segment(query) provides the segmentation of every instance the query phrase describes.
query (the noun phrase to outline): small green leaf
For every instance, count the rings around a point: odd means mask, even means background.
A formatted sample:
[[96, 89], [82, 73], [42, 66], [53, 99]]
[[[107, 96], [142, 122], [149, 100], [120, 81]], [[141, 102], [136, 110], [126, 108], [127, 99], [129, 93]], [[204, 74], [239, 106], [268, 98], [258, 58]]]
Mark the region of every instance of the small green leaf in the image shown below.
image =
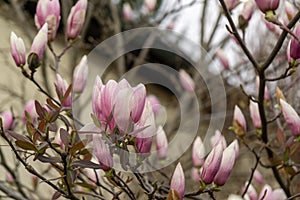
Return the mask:
[[19, 147], [25, 150], [28, 150], [37, 151], [36, 147], [31, 143], [26, 141], [18, 140], [14, 142], [16, 143], [15, 144]]

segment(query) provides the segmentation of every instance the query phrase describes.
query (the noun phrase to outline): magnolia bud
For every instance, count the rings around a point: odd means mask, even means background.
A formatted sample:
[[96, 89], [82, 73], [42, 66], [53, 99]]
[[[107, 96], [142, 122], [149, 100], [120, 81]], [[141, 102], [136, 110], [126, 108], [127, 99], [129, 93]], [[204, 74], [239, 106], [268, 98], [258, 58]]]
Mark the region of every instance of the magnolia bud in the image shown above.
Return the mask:
[[227, 57], [222, 49], [218, 49], [216, 52], [216, 55], [219, 60], [223, 66], [225, 70], [226, 69], [229, 69], [229, 61]]
[[145, 0], [144, 2], [147, 8], [150, 12], [154, 10], [156, 6], [157, 2], [157, 0]]
[[87, 8], [87, 0], [79, 0], [71, 9], [70, 13], [67, 20], [67, 38], [70, 39], [75, 39], [80, 33], [82, 29], [85, 19], [86, 12]]
[[257, 184], [262, 185], [264, 183], [264, 179], [262, 174], [257, 170], [255, 170], [253, 176], [253, 177]]
[[8, 110], [9, 111], [5, 111], [0, 114], [1, 119], [2, 117], [2, 121], [3, 129], [6, 130], [11, 129], [11, 128], [13, 124], [13, 114], [12, 112]]
[[[292, 36], [290, 43], [289, 52], [290, 50], [290, 57], [296, 60], [300, 58], [300, 43], [293, 37]], [[299, 39], [300, 37], [300, 27], [299, 22], [296, 26], [294, 33]]]
[[191, 77], [185, 70], [181, 69], [179, 71], [179, 79], [182, 86], [185, 90], [189, 92], [193, 92], [195, 88], [195, 84], [193, 79]]
[[30, 53], [32, 53], [36, 54], [40, 62], [42, 60], [43, 54], [45, 50], [48, 39], [47, 40], [48, 29], [48, 25], [46, 22], [39, 31], [37, 35], [35, 37], [32, 44], [30, 51]]
[[223, 153], [223, 149], [222, 144], [218, 144], [218, 145], [214, 147], [207, 157], [204, 163], [202, 168], [201, 179], [207, 184], [209, 184], [213, 182], [214, 178], [218, 171], [222, 160]]
[[147, 98], [147, 100], [151, 103], [152, 109], [154, 113], [155, 117], [157, 116], [160, 110], [161, 106], [160, 102], [157, 97], [153, 95], [149, 95]]
[[170, 185], [170, 189], [176, 191], [179, 195], [180, 200], [184, 198], [183, 197], [185, 189], [185, 178], [184, 173], [182, 167], [180, 163], [178, 163], [173, 174]]
[[236, 105], [234, 109], [233, 125], [234, 131], [237, 135], [242, 136], [245, 134], [247, 130], [245, 117], [244, 116], [242, 112], [238, 106]]
[[225, 3], [228, 10], [230, 11], [236, 7], [238, 5], [239, 1], [240, 0], [224, 0], [224, 4]]
[[113, 166], [113, 158], [110, 152], [109, 146], [107, 145], [103, 139], [102, 139], [100, 134], [93, 134], [93, 152], [94, 154], [97, 158], [103, 170], [106, 171], [110, 170]]
[[129, 3], [128, 4], [127, 2], [123, 4], [123, 10], [122, 8], [123, 14], [124, 19], [130, 21], [132, 18], [132, 9]]
[[255, 8], [255, 5], [254, 0], [249, 0], [245, 2], [244, 5], [243, 10], [241, 14], [241, 16], [242, 16], [244, 20], [248, 22], [251, 18]]
[[10, 41], [10, 48], [11, 54], [14, 60], [16, 65], [19, 66], [23, 66], [26, 62], [26, 52], [24, 43], [22, 39], [22, 38], [15, 36], [17, 35], [13, 32], [11, 32]]
[[86, 85], [88, 76], [88, 68], [87, 57], [85, 56], [83, 56], [80, 62], [76, 67], [73, 74], [73, 91], [76, 93], [82, 93]]
[[250, 114], [251, 118], [255, 128], [261, 128], [261, 120], [260, 116], [259, 111], [258, 103], [251, 101], [250, 102], [249, 106]]
[[280, 103], [284, 117], [291, 130], [291, 131], [294, 136], [298, 136], [300, 133], [300, 119], [297, 113], [293, 108], [293, 107], [286, 102], [282, 99], [280, 99]]
[[157, 154], [158, 158], [163, 159], [165, 159], [167, 155], [168, 145], [167, 137], [165, 132], [162, 127], [163, 126], [159, 126], [157, 131], [156, 140], [156, 144]]
[[205, 160], [205, 147], [200, 137], [198, 136], [197, 136], [193, 144], [192, 153], [192, 158], [194, 167], [201, 167], [203, 164]]
[[54, 40], [55, 36], [56, 36], [57, 30], [59, 26], [60, 18], [60, 5], [59, 0], [39, 0], [36, 7], [35, 22], [36, 27], [39, 29], [46, 23], [48, 24], [48, 38], [50, 41]]
[[225, 184], [233, 168], [235, 162], [235, 158], [236, 152], [235, 154], [235, 149], [230, 147], [228, 147], [224, 150], [221, 163], [217, 173], [215, 177], [214, 178], [214, 183], [221, 186]]

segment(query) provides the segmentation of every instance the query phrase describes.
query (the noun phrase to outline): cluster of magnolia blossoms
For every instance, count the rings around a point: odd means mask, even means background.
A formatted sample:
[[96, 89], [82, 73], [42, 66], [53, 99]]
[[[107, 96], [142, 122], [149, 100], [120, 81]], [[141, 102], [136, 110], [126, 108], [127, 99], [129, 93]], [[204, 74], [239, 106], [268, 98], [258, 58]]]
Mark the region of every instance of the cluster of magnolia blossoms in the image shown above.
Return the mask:
[[211, 145], [214, 147], [205, 159], [206, 152], [203, 143], [200, 137], [197, 137], [193, 144], [192, 155], [194, 168], [192, 170], [193, 177], [195, 181], [200, 181], [206, 184], [210, 184], [213, 183], [219, 186], [221, 186], [225, 184], [234, 166], [235, 162], [238, 157], [239, 152], [239, 148], [238, 141], [234, 140], [228, 147], [224, 136], [217, 130], [215, 134], [211, 139]]

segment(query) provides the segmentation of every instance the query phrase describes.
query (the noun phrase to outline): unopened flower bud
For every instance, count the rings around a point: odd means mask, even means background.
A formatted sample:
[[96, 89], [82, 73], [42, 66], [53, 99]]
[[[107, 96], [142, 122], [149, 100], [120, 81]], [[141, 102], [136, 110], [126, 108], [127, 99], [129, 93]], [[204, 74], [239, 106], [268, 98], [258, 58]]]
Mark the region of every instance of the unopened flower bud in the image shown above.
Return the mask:
[[240, 0], [224, 0], [224, 4], [225, 3], [228, 10], [230, 11], [236, 7], [238, 5], [239, 1]]
[[3, 129], [6, 130], [7, 130], [11, 128], [13, 124], [13, 113], [9, 110], [7, 111], [5, 111], [0, 114], [1, 119], [2, 117], [2, 121]]
[[[289, 52], [290, 50], [290, 57], [296, 60], [300, 58], [300, 44], [298, 40], [296, 38], [292, 37], [290, 43]], [[294, 34], [299, 38], [300, 38], [300, 27], [299, 22], [296, 26]]]
[[73, 91], [76, 93], [82, 93], [86, 85], [88, 76], [88, 68], [87, 57], [85, 56], [83, 56], [80, 62], [76, 67], [73, 74]]
[[168, 145], [167, 137], [165, 132], [162, 127], [163, 126], [159, 126], [157, 131], [156, 140], [156, 145], [157, 155], [159, 159], [165, 159], [167, 155]]
[[206, 154], [205, 153], [205, 147], [200, 137], [198, 136], [197, 136], [193, 144], [192, 153], [192, 158], [194, 167], [201, 167], [203, 164], [204, 163]]
[[13, 32], [11, 32], [10, 41], [10, 48], [11, 54], [14, 60], [16, 65], [19, 66], [23, 66], [26, 62], [26, 52], [24, 43], [22, 38], [15, 36], [17, 35]]
[[67, 38], [70, 39], [75, 39], [80, 33], [82, 29], [85, 19], [86, 12], [87, 8], [87, 4], [88, 4], [87, 0], [79, 0], [71, 9], [70, 13], [67, 20]]
[[300, 119], [297, 113], [290, 104], [289, 104], [282, 99], [280, 99], [280, 103], [284, 117], [291, 130], [291, 131], [294, 136], [298, 136], [300, 133]]
[[157, 0], [145, 0], [144, 2], [148, 10], [151, 12], [155, 9], [157, 2]]
[[123, 4], [123, 10], [122, 8], [123, 13], [123, 16], [125, 20], [130, 21], [132, 18], [132, 9], [129, 3], [127, 2]]
[[225, 70], [226, 69], [229, 69], [229, 61], [227, 57], [222, 49], [218, 49], [216, 52], [216, 55], [219, 60], [223, 66]]
[[184, 193], [185, 189], [185, 178], [184, 173], [182, 167], [180, 163], [178, 163], [174, 171], [171, 181], [170, 185], [170, 189], [176, 191], [179, 195], [179, 199], [182, 200], [183, 198]]
[[261, 128], [261, 120], [259, 112], [258, 103], [254, 102], [250, 100], [249, 108], [250, 112], [250, 115], [255, 128]]
[[189, 92], [193, 92], [195, 88], [195, 84], [193, 79], [191, 77], [185, 70], [181, 69], [179, 71], [179, 79], [182, 86], [185, 90]]
[[245, 118], [242, 112], [238, 106], [236, 105], [234, 109], [233, 125], [234, 131], [237, 135], [241, 136], [245, 135], [246, 131], [247, 131], [246, 122]]
[[[31, 57], [30, 55], [32, 54], [36, 54], [35, 58], [37, 55], [38, 61], [36, 61], [36, 57], [33, 62], [33, 58], [27, 58], [30, 60], [28, 61], [29, 67], [35, 63], [39, 62], [42, 60], [43, 54], [46, 48], [46, 46], [48, 39], [48, 35], [47, 37], [48, 31], [48, 25], [46, 22], [39, 31], [35, 37], [32, 44], [30, 51], [30, 53], [29, 57]], [[35, 69], [36, 68], [36, 64], [34, 64]]]

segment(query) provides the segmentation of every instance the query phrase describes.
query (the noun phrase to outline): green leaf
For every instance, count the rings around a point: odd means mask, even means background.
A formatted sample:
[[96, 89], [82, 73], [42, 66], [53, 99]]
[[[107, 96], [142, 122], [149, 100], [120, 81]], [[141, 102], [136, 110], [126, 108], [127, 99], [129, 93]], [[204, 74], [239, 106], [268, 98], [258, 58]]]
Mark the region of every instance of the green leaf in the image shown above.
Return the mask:
[[31, 143], [26, 141], [18, 140], [14, 142], [16, 143], [15, 144], [19, 147], [25, 150], [28, 150], [37, 151], [36, 147]]

